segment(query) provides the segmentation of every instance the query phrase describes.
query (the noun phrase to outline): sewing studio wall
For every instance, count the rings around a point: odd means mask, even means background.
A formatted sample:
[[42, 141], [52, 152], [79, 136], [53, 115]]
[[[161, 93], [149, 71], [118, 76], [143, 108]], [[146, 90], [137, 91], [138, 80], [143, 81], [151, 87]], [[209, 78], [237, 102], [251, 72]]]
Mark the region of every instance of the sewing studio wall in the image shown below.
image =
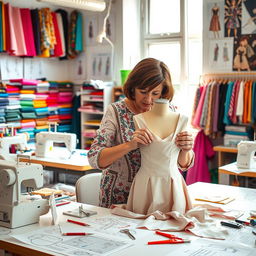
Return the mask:
[[256, 70], [256, 0], [248, 0], [244, 1], [240, 0], [208, 0], [203, 2], [204, 6], [204, 33], [203, 37], [204, 41], [204, 66], [203, 74], [207, 73], [228, 72], [252, 71]]
[[66, 80], [72, 78], [69, 66], [69, 61], [62, 61], [76, 58], [83, 50], [83, 35], [82, 31], [83, 25], [83, 18], [82, 13], [72, 10], [68, 10], [57, 8], [53, 11], [44, 4], [30, 0], [25, 2], [9, 1], [0, 2], [0, 16], [1, 28], [0, 33], [1, 79], [3, 80], [23, 78], [30, 79], [45, 77], [52, 80]]

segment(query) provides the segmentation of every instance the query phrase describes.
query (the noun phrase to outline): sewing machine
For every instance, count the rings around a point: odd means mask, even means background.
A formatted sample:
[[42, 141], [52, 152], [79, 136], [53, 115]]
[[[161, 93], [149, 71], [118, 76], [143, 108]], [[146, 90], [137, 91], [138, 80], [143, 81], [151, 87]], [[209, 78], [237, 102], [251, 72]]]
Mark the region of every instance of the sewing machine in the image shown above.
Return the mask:
[[23, 151], [27, 149], [28, 147], [27, 143], [28, 137], [29, 136], [25, 133], [21, 133], [14, 136], [10, 136], [2, 137], [0, 139], [0, 154], [4, 160], [9, 160], [8, 157], [10, 153], [10, 146], [13, 145], [17, 145], [20, 151]]
[[256, 160], [254, 156], [254, 155], [256, 151], [256, 141], [241, 141], [238, 145], [237, 162], [237, 166], [238, 168], [251, 169], [256, 168]]
[[38, 157], [54, 157], [53, 151], [54, 147], [53, 143], [55, 142], [60, 143], [65, 143], [65, 145], [69, 152], [69, 156], [76, 148], [77, 139], [76, 134], [71, 133], [51, 132], [41, 132], [36, 135], [36, 146], [35, 155]]
[[11, 228], [15, 228], [26, 225], [36, 223], [38, 222], [41, 215], [46, 214], [49, 210], [49, 203], [48, 199], [36, 199], [32, 200], [28, 198], [28, 195], [21, 194], [21, 185], [27, 188], [32, 188], [34, 189], [43, 186], [43, 169], [41, 165], [37, 164], [30, 164], [17, 160], [17, 162], [12, 161], [0, 160], [0, 226]]

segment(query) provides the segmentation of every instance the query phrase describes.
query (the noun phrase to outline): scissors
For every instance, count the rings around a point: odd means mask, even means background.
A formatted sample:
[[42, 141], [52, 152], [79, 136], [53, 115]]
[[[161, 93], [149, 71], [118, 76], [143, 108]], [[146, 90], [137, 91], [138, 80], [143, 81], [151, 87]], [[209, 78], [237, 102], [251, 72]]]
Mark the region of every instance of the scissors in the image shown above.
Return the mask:
[[155, 232], [155, 233], [162, 236], [169, 238], [168, 240], [152, 241], [148, 242], [148, 245], [161, 244], [174, 244], [187, 243], [191, 242], [190, 240], [181, 238], [174, 235], [165, 233], [158, 231]]

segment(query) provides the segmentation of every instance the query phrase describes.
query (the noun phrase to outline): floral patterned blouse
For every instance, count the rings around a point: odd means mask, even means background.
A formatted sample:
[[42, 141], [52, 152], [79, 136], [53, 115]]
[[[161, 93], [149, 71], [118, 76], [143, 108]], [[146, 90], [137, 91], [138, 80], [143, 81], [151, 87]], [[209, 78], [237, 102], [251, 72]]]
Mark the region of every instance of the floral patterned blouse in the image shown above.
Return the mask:
[[[107, 110], [101, 122], [100, 128], [98, 129], [96, 137], [88, 153], [88, 158], [90, 165], [94, 168], [101, 169], [98, 164], [98, 158], [101, 151], [105, 148], [115, 146], [130, 141], [135, 129], [133, 119], [134, 113], [128, 109], [124, 100], [121, 100], [108, 106]], [[131, 185], [134, 178], [140, 167], [140, 153], [139, 148], [135, 150], [131, 151], [127, 154], [113, 163], [105, 169], [102, 170], [102, 176], [100, 188], [100, 206], [109, 208], [113, 204], [117, 204], [126, 203], [127, 201]]]

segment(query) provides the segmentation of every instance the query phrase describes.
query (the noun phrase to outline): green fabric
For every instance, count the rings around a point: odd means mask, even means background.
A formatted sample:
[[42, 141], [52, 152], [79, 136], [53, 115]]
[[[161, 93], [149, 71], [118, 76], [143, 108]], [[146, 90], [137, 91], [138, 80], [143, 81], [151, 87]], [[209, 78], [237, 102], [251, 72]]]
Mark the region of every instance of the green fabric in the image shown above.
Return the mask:
[[218, 184], [218, 168], [213, 168], [215, 169], [211, 169], [210, 172], [211, 179], [211, 183]]

